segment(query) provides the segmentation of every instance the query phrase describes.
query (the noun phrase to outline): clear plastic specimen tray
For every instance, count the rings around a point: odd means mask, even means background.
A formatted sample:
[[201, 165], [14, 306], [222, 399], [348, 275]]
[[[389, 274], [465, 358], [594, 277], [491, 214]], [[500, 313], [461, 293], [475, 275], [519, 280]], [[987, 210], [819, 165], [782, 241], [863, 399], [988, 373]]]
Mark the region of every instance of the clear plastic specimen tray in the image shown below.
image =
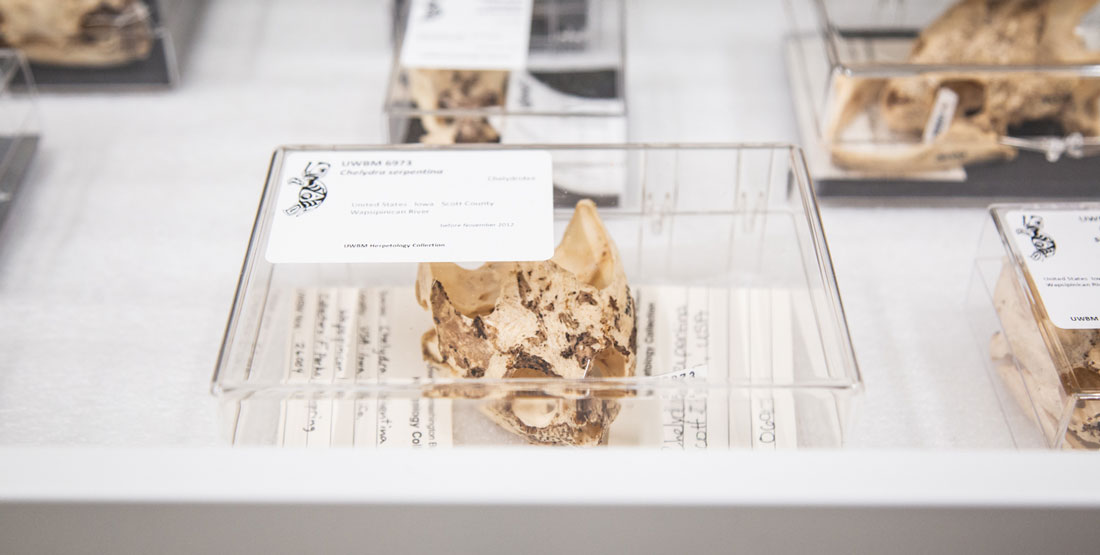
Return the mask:
[[[819, 192], [841, 194], [890, 194], [981, 195], [992, 194], [1081, 196], [1092, 192], [1100, 151], [1097, 114], [1100, 62], [1100, 10], [1080, 14], [1082, 3], [988, 4], [1004, 26], [1015, 20], [1003, 13], [1017, 9], [1019, 32], [1008, 32], [1022, 42], [1010, 53], [1008, 43], [985, 44], [993, 38], [981, 36], [971, 52], [950, 52], [963, 42], [949, 43], [945, 37], [968, 24], [954, 0], [881, 2], [873, 0], [789, 0], [793, 31], [787, 42], [788, 69], [800, 132]], [[1062, 25], [1063, 57], [1032, 63], [929, 63], [923, 59], [962, 59], [986, 51], [1003, 51], [1005, 59], [1020, 59], [1024, 52], [1057, 51], [1048, 36], [1042, 46], [1028, 45], [1030, 29], [1044, 6], [1050, 6], [1048, 17]], [[933, 44], [919, 37], [930, 30], [940, 37]], [[914, 48], [921, 48], [921, 57], [913, 58]]]
[[983, 354], [1017, 446], [1100, 450], [1100, 302], [1100, 263], [1100, 204], [1093, 203], [994, 204], [977, 260], [969, 296], [969, 310], [979, 349]]
[[[525, 444], [527, 438], [505, 431], [485, 415], [497, 402], [544, 402], [570, 405], [581, 413], [597, 405], [619, 411], [598, 444], [679, 449], [833, 447], [843, 443], [853, 399], [862, 388], [811, 186], [800, 149], [782, 145], [475, 146], [429, 147], [411, 145], [386, 147], [335, 147], [340, 152], [466, 152], [536, 150], [550, 153], [554, 178], [576, 175], [574, 165], [584, 165], [587, 179], [622, 180], [622, 203], [599, 210], [603, 223], [618, 249], [636, 308], [636, 368], [632, 376], [611, 378], [455, 378], [435, 372], [425, 361], [421, 339], [433, 325], [431, 314], [416, 303], [417, 263], [272, 264], [265, 257], [276, 207], [275, 193], [291, 176], [283, 174], [283, 160], [292, 153], [331, 153], [334, 147], [288, 147], [276, 151], [262, 199], [213, 383], [213, 391], [224, 400], [226, 429], [233, 443], [308, 446], [422, 447]], [[554, 229], [559, 241], [573, 213], [573, 199], [559, 199], [554, 206]]]
[[13, 34], [0, 39], [10, 47], [24, 49], [37, 81], [42, 88], [57, 90], [159, 88], [175, 85], [178, 81], [177, 52], [186, 48], [205, 2], [186, 0], [127, 0], [109, 3], [76, 5], [70, 2], [44, 2], [33, 8], [27, 6], [2, 14]]
[[[619, 0], [526, 0], [531, 4], [529, 38], [523, 62], [514, 66], [468, 69], [459, 55], [435, 63], [410, 61], [402, 56], [410, 40], [406, 28], [411, 20], [424, 21], [433, 4], [421, 2], [400, 3], [397, 14], [398, 36], [384, 111], [387, 117], [387, 134], [391, 143], [415, 143], [444, 144], [472, 142], [591, 144], [626, 142], [624, 4]], [[513, 0], [502, 5], [520, 6], [525, 0]], [[453, 17], [452, 11], [443, 11], [441, 17]], [[470, 25], [476, 26], [477, 20], [469, 17]]]

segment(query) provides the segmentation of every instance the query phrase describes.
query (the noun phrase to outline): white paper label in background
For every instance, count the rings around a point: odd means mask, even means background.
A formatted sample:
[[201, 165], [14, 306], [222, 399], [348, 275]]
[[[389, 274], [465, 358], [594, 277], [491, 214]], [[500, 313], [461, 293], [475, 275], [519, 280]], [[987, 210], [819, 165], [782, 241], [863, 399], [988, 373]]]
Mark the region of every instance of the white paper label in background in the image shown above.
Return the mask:
[[301, 383], [309, 380], [311, 363], [313, 357], [313, 340], [314, 318], [316, 314], [317, 296], [314, 290], [303, 289], [295, 291], [290, 304], [290, 332], [288, 358], [289, 362], [286, 375], [287, 383]]
[[[793, 394], [789, 389], [765, 387], [772, 384], [787, 387], [793, 380], [792, 294], [789, 290], [651, 286], [635, 287], [638, 322], [638, 354], [636, 375], [662, 379], [684, 380], [688, 384], [698, 382], [699, 388], [663, 390], [657, 399], [635, 404], [620, 414], [609, 431], [610, 446], [645, 446], [673, 450], [691, 450], [736, 448], [772, 450], [797, 447], [797, 425]], [[737, 389], [735, 394], [709, 396], [705, 386], [708, 379], [720, 381], [733, 377], [725, 371], [732, 364], [757, 387]], [[751, 346], [752, 353], [731, 352], [731, 333], [751, 333], [751, 341], [736, 344]]]
[[707, 365], [700, 365], [681, 370], [673, 371], [653, 376], [654, 378], [663, 379], [697, 379], [695, 378], [705, 379], [707, 375]]
[[[515, 71], [510, 74], [506, 103], [507, 116], [490, 116], [489, 121], [500, 133], [502, 143], [517, 144], [552, 143], [587, 144], [613, 144], [627, 141], [627, 123], [623, 99], [586, 98], [560, 92], [541, 82], [526, 71]], [[598, 150], [574, 150], [558, 154], [554, 178], [555, 184], [565, 190], [584, 195], [621, 195], [625, 189], [627, 156], [625, 152]], [[523, 116], [531, 112], [546, 114], [564, 114], [559, 116]]]
[[533, 0], [411, 0], [408, 20], [402, 46], [401, 63], [407, 67], [462, 69], [510, 69], [523, 67], [528, 56]]
[[928, 121], [925, 126], [923, 134], [923, 142], [930, 143], [948, 129], [954, 117], [957, 108], [959, 96], [954, 91], [946, 87], [942, 87], [938, 91], [934, 101], [933, 109]]
[[[301, 384], [375, 382], [384, 378], [398, 381], [432, 377], [432, 368], [423, 360], [418, 334], [391, 334], [392, 329], [428, 329], [431, 320], [426, 312], [418, 310], [392, 310], [392, 306], [416, 306], [412, 288], [399, 288], [307, 288], [294, 291], [291, 297], [289, 343], [291, 356], [285, 373], [288, 383]], [[452, 401], [445, 399], [376, 395], [361, 399], [338, 394], [316, 398], [298, 395], [282, 402], [279, 435], [283, 446], [304, 447], [352, 446], [386, 448], [448, 447], [452, 445]]]
[[[640, 286], [635, 289], [638, 320], [638, 355], [636, 375], [649, 377], [654, 382], [683, 381], [685, 388], [660, 387], [656, 397], [629, 402], [609, 429], [609, 445], [684, 450], [741, 448], [771, 450], [797, 447], [798, 433], [794, 394], [786, 387], [793, 383], [799, 295], [783, 289], [739, 289], [663, 286]], [[291, 353], [303, 352], [312, 365], [289, 359], [285, 376], [298, 383], [376, 383], [381, 380], [429, 379], [433, 373], [421, 353], [420, 334], [407, 331], [431, 328], [430, 314], [415, 307], [415, 296], [411, 286], [357, 289], [306, 288], [290, 294], [291, 320], [287, 338]], [[453, 404], [452, 400], [379, 394], [356, 399], [338, 394], [324, 398], [294, 397], [283, 402], [279, 434], [284, 445], [307, 447], [348, 446], [388, 448], [446, 447], [453, 445]], [[707, 387], [708, 380], [725, 381], [731, 364], [753, 385], [714, 395]], [[751, 336], [735, 351], [730, 336], [744, 332]], [[340, 370], [343, 360], [353, 361], [354, 375]], [[353, 342], [347, 330], [357, 330]], [[303, 335], [301, 326], [315, 331]]]
[[1033, 211], [1011, 211], [1006, 213], [1002, 222], [1004, 234], [1012, 237], [1018, 258], [1023, 261], [1037, 289], [1048, 316], [1055, 326], [1065, 329], [1100, 329], [1100, 211], [1070, 210], [1037, 210]]
[[289, 152], [284, 159], [266, 256], [272, 263], [331, 263], [479, 261], [536, 261], [549, 259], [554, 251], [552, 161], [548, 151], [516, 151], [448, 152], [429, 151]]

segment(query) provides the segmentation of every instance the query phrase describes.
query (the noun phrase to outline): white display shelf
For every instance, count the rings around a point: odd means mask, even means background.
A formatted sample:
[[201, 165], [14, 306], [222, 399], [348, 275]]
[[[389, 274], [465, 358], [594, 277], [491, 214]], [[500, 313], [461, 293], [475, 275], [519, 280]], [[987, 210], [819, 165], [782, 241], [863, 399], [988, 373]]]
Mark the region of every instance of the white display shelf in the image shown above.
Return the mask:
[[[377, 144], [383, 142], [382, 104], [391, 56], [382, 21], [369, 16], [386, 8], [335, 0], [320, 14], [290, 1], [215, 4], [205, 17], [181, 88], [174, 92], [120, 95], [44, 95], [41, 101], [44, 133], [41, 155], [29, 172], [25, 191], [0, 234], [0, 348], [0, 445], [213, 446], [224, 444], [209, 383], [272, 151], [281, 144]], [[983, 201], [825, 201], [822, 216], [866, 389], [849, 444], [858, 447], [1013, 447], [961, 309], [985, 215]], [[636, 142], [794, 141], [796, 134], [783, 64], [782, 37], [785, 22], [780, 4], [744, 20], [714, 21], [702, 16], [710, 3], [699, 2], [668, 14], [655, 2], [629, 10], [630, 94], [641, 108], [631, 115]], [[287, 31], [307, 16], [330, 30], [320, 39]]]
[[[324, 7], [288, 0], [211, 2], [178, 90], [153, 94], [43, 95], [43, 143], [0, 236], [0, 447], [0, 501], [159, 502], [373, 502], [513, 503], [527, 490], [486, 471], [493, 452], [471, 451], [418, 460], [414, 455], [229, 449], [209, 383], [271, 153], [280, 144], [375, 144], [383, 142], [382, 104], [391, 58], [386, 1], [329, 0]], [[823, 200], [822, 216], [865, 388], [848, 444], [858, 451], [792, 453], [757, 459], [754, 453], [729, 453], [682, 461], [656, 454], [517, 451], [504, 455], [520, 466], [531, 460], [595, 457], [632, 470], [613, 480], [545, 481], [545, 497], [528, 497], [527, 503], [739, 505], [1100, 507], [1100, 493], [1094, 484], [1053, 485], [1048, 469], [1086, 476], [1094, 460], [1046, 452], [1016, 452], [963, 309], [987, 201], [865, 200]], [[798, 141], [783, 58], [784, 4], [692, 2], [670, 5], [656, 0], [630, 3], [627, 18], [631, 140], [669, 142]], [[424, 480], [451, 457], [482, 475], [485, 490], [438, 474]], [[314, 463], [332, 476], [304, 480], [295, 470]], [[399, 469], [408, 474], [396, 481], [374, 479]], [[775, 478], [754, 484], [754, 471]]]
[[[1092, 480], [1070, 487], [1053, 487], [1049, 467], [1064, 475], [1088, 476], [1095, 459], [1088, 453], [935, 451], [873, 450], [790, 452], [654, 453], [642, 458], [637, 451], [589, 451], [542, 450], [537, 460], [517, 450], [456, 450], [426, 454], [397, 451], [214, 448], [108, 449], [66, 448], [0, 449], [0, 545], [7, 552], [193, 553], [197, 552], [288, 553], [305, 551], [494, 553], [522, 546], [523, 553], [673, 553], [691, 544], [695, 552], [727, 553], [731, 548], [774, 553], [990, 553], [1091, 552], [1100, 535], [1095, 528], [1098, 485]], [[583, 468], [609, 471], [545, 472], [532, 481], [531, 468], [572, 468], [584, 456]]]

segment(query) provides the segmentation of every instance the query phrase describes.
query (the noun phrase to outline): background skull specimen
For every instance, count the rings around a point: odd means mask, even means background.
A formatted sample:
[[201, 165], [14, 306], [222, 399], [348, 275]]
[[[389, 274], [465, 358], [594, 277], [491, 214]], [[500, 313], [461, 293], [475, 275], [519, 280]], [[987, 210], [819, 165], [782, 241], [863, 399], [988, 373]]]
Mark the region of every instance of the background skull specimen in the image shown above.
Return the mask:
[[146, 58], [150, 53], [153, 42], [153, 32], [148, 5], [143, 0], [0, 0], [0, 45], [20, 49], [34, 63], [75, 66], [112, 66]]
[[[634, 303], [617, 250], [589, 199], [579, 202], [551, 261], [536, 262], [489, 263], [471, 271], [449, 263], [421, 263], [416, 290], [419, 304], [431, 311], [435, 327], [423, 336], [424, 357], [438, 369], [462, 378], [581, 378], [633, 376], [635, 369], [636, 332]], [[488, 402], [483, 410], [501, 426], [538, 444], [589, 445], [599, 443], [621, 407], [614, 399], [586, 396], [583, 391], [568, 395], [549, 393], [547, 389]]]
[[[410, 93], [417, 107], [422, 110], [467, 110], [503, 106], [508, 71], [477, 71], [430, 69], [410, 69], [408, 73]], [[484, 117], [456, 115], [425, 115], [420, 119], [426, 132], [419, 142], [433, 144], [478, 143], [500, 142], [500, 135]]]
[[[1000, 144], [1000, 137], [1017, 133], [1052, 135], [1100, 135], [1100, 79], [1055, 72], [933, 71], [914, 76], [888, 79], [861, 79], [838, 76], [835, 93], [839, 108], [826, 134], [835, 142], [853, 118], [874, 103], [883, 122], [890, 131], [919, 140], [932, 114], [937, 93], [945, 87], [957, 94], [959, 101], [953, 118], [946, 130], [929, 142], [896, 150], [832, 147], [833, 161], [841, 167], [884, 173], [949, 169], [976, 162], [1014, 158], [1016, 149]], [[908, 63], [924, 65], [1047, 66], [1100, 63], [1100, 52], [1088, 51], [1074, 29], [1098, 0], [962, 0], [921, 32], [908, 58]]]
[[[1033, 402], [1045, 428], [1056, 429], [1063, 417], [1064, 408], [1063, 391], [1085, 390], [1100, 390], [1100, 330], [1078, 329], [1060, 329], [1047, 322], [1036, 322], [1036, 317], [1018, 285], [1011, 265], [1005, 265], [995, 287], [994, 303], [1004, 331], [992, 337], [990, 348], [991, 356], [1008, 390], [1025, 411], [1030, 411]], [[1066, 445], [1073, 448], [1100, 449], [1100, 400], [1075, 406], [1065, 439]], [[1070, 366], [1060, 371], [1051, 355], [1051, 351], [1060, 351]], [[1048, 337], [1044, 338], [1037, 325], [1048, 329]]]

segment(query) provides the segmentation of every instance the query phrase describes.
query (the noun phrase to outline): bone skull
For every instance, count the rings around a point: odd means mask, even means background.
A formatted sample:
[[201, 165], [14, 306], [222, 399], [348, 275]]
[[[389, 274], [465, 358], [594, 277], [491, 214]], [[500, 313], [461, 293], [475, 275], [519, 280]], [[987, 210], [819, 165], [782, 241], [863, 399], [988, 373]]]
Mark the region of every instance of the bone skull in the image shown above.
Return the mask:
[[[1049, 332], [1044, 336], [1036, 325], [1036, 317], [1017, 282], [1013, 266], [1005, 264], [993, 292], [994, 304], [1003, 329], [991, 339], [990, 351], [996, 370], [1003, 375], [1003, 383], [1025, 412], [1035, 410], [1047, 428], [1056, 428], [1064, 417], [1065, 392], [1077, 390], [1100, 391], [1100, 329], [1060, 329], [1044, 319], [1037, 323]], [[1100, 449], [1100, 401], [1087, 401], [1074, 407], [1065, 438], [1066, 445], [1073, 448]], [[1066, 366], [1056, 363], [1051, 351], [1060, 351]]]
[[[431, 312], [435, 325], [423, 338], [424, 357], [436, 368], [457, 377], [477, 379], [612, 378], [632, 376], [635, 369], [636, 332], [634, 304], [618, 253], [590, 200], [580, 201], [550, 261], [490, 263], [471, 271], [449, 263], [420, 264], [416, 291], [419, 304]], [[542, 388], [483, 404], [483, 411], [502, 427], [538, 444], [591, 445], [600, 442], [621, 406], [607, 395], [591, 396], [575, 390], [567, 391], [548, 385]]]
[[22, 50], [30, 61], [39, 63], [72, 66], [113, 66], [144, 58], [149, 55], [153, 42], [153, 32], [148, 4], [141, 0], [0, 0], [0, 43]]
[[[838, 78], [835, 92], [840, 108], [826, 133], [835, 141], [853, 118], [874, 104], [884, 124], [891, 132], [918, 140], [931, 116], [938, 91], [948, 88], [958, 96], [958, 105], [948, 128], [930, 142], [889, 152], [833, 146], [833, 160], [841, 167], [875, 172], [892, 173], [948, 169], [978, 162], [1014, 158], [1017, 150], [999, 141], [1020, 126], [1039, 125], [1058, 135], [1077, 133], [1087, 136], [1100, 135], [1100, 79], [1054, 72], [931, 71], [913, 76], [888, 79], [858, 79], [842, 76]], [[922, 32], [911, 50], [907, 62], [919, 65], [1046, 66], [1100, 63], [1100, 53], [1088, 51], [1074, 29], [1097, 0], [961, 0]]]
[[[488, 107], [498, 107], [503, 105], [508, 71], [477, 71], [430, 69], [409, 69], [408, 74], [410, 93], [417, 107], [422, 110], [470, 110]], [[427, 144], [490, 143], [500, 141], [500, 135], [484, 117], [461, 115], [425, 115], [420, 119], [426, 132], [419, 141]]]

